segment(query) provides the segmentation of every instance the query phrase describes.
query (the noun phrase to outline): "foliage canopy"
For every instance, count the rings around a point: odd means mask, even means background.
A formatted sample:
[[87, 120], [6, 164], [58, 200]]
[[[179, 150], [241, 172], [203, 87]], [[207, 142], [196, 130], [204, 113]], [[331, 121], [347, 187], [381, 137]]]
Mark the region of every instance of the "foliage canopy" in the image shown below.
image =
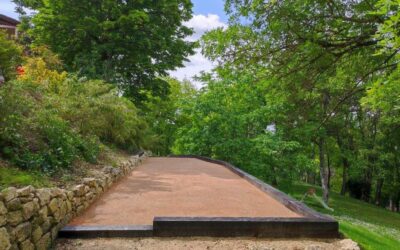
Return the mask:
[[128, 96], [138, 103], [145, 97], [143, 90], [151, 91], [154, 96], [164, 96], [168, 91], [167, 83], [157, 77], [166, 75], [168, 70], [172, 70], [180, 66], [187, 56], [193, 53], [193, 43], [183, 39], [192, 34], [192, 30], [181, 24], [192, 17], [192, 3], [188, 0], [136, 1], [132, 0], [124, 1], [101, 0], [93, 1], [69, 0], [44, 1], [40, 0], [14, 0], [20, 6], [27, 7], [37, 11], [31, 20], [33, 25], [21, 25], [28, 29], [28, 33], [35, 44], [48, 46], [54, 52], [58, 54], [68, 70], [91, 79], [102, 79], [108, 82], [117, 84], [126, 96]]

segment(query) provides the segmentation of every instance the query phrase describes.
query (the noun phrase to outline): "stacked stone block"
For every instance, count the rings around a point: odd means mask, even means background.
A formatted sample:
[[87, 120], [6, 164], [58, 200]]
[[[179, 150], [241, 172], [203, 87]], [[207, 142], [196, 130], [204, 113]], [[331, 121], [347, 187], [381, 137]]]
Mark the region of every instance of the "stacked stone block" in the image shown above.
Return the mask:
[[129, 173], [132, 169], [143, 161], [148, 156], [144, 154], [141, 156], [132, 156], [128, 161], [124, 162], [118, 167], [104, 167], [102, 174], [98, 177], [83, 179], [82, 183], [71, 188], [72, 189], [46, 188], [36, 189], [30, 186], [19, 189], [12, 187], [7, 188], [0, 192], [0, 250], [19, 249], [28, 250], [33, 249], [42, 250], [49, 249], [56, 238], [59, 230], [69, 222], [74, 216], [78, 215], [86, 209], [89, 205], [115, 182]]

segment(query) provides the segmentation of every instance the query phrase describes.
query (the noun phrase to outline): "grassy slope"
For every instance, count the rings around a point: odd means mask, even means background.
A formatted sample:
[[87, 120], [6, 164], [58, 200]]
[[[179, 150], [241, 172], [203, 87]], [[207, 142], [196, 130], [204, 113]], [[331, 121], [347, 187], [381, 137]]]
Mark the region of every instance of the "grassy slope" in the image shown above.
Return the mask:
[[[400, 213], [394, 213], [387, 210], [352, 198], [340, 196], [340, 195], [331, 191], [330, 206], [334, 209], [334, 213], [323, 208], [317, 201], [312, 198], [306, 198], [304, 202], [309, 206], [318, 211], [327, 214], [333, 215], [339, 221], [341, 233], [355, 241], [364, 249], [400, 249]], [[312, 187], [316, 189], [319, 196], [321, 196], [321, 188], [305, 184], [282, 184], [279, 188], [293, 197], [300, 200], [308, 189]]]
[[23, 170], [16, 167], [10, 163], [0, 158], [0, 191], [5, 188], [12, 186], [17, 188], [31, 185], [37, 188], [58, 186], [63, 188], [68, 185], [79, 184], [81, 179], [85, 177], [92, 177], [91, 173], [94, 171], [100, 171], [105, 166], [118, 166], [120, 162], [128, 159], [132, 155], [124, 151], [107, 147], [103, 145], [102, 152], [98, 155], [97, 164], [91, 164], [77, 159], [69, 169], [60, 169], [53, 175], [49, 175], [39, 171], [29, 170]]
[[17, 169], [18, 168], [0, 166], [0, 190], [3, 190], [2, 189], [10, 186], [19, 187], [30, 185], [32, 185], [36, 187], [44, 187], [51, 186], [51, 184], [47, 177], [41, 174], [32, 172], [24, 171]]

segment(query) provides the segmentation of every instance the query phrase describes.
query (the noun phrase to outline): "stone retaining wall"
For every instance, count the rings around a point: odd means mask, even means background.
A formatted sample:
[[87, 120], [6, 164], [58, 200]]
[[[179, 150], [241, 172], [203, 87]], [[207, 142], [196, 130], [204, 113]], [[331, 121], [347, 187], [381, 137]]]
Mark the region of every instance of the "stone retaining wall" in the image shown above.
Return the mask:
[[57, 236], [58, 230], [68, 223], [73, 217], [79, 214], [84, 210], [98, 197], [116, 181], [127, 174], [148, 156], [144, 154], [140, 156], [132, 156], [128, 161], [124, 162], [118, 167], [105, 167], [102, 171], [102, 175], [94, 178], [85, 178], [81, 184], [75, 186], [70, 189], [50, 188], [46, 188], [36, 189], [30, 186], [19, 189], [12, 187], [3, 190], [0, 194], [0, 250], [17, 249], [33, 249], [44, 250], [50, 248], [53, 242]]

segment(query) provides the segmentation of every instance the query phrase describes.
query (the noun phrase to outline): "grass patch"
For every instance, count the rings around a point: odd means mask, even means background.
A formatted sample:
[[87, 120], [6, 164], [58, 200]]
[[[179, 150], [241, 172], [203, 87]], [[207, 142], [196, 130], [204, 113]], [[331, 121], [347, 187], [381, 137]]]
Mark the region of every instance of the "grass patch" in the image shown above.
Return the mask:
[[[364, 249], [399, 249], [400, 243], [400, 214], [392, 212], [383, 208], [352, 198], [343, 196], [335, 192], [331, 192], [330, 201], [329, 206], [333, 208], [333, 212], [324, 209], [321, 204], [309, 197], [304, 201], [307, 205], [320, 212], [334, 216], [340, 222], [340, 232], [349, 238], [355, 241]], [[322, 189], [318, 187], [302, 183], [281, 183], [279, 188], [291, 196], [299, 200], [303, 197], [304, 193], [310, 188], [315, 188], [318, 196], [322, 197]]]
[[25, 171], [20, 170], [16, 168], [10, 167], [0, 167], [0, 190], [9, 186], [20, 187], [24, 186], [31, 185], [35, 187], [46, 187], [51, 186], [51, 183], [47, 177], [38, 173], [33, 173]]
[[369, 229], [362, 226], [355, 225], [348, 222], [340, 221], [340, 231], [348, 238], [350, 238], [355, 241], [364, 249], [371, 250], [377, 249], [381, 249], [392, 250], [399, 249], [400, 242], [386, 235], [384, 236], [369, 230]]
[[88, 177], [92, 177], [97, 174], [102, 174], [102, 169], [106, 166], [118, 167], [122, 162], [128, 160], [131, 154], [121, 150], [109, 148], [104, 146], [103, 150], [100, 154], [96, 164], [90, 163], [83, 160], [77, 160], [68, 168], [64, 169], [60, 169], [55, 173], [51, 175], [39, 171], [23, 170], [14, 166], [10, 163], [0, 158], [0, 191], [5, 188], [12, 186], [17, 188], [31, 185], [37, 188], [46, 187], [55, 187], [66, 188], [73, 185], [81, 183], [82, 178]]

